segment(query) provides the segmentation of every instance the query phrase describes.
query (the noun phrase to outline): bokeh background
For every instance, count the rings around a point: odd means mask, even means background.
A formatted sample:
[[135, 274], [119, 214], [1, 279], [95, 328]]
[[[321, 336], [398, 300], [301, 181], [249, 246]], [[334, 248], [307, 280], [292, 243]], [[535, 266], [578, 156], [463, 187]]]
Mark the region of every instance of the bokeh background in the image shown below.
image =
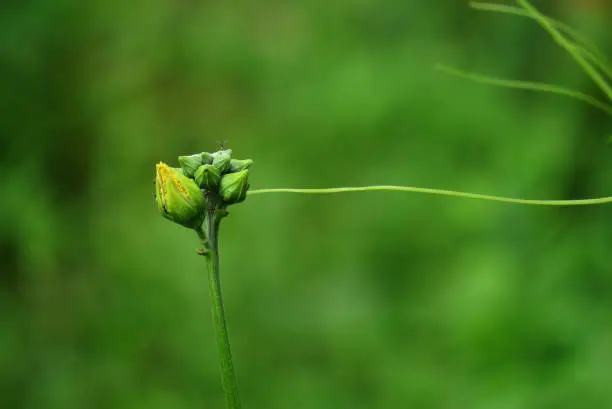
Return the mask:
[[[553, 82], [601, 97], [594, 85], [536, 23], [523, 18], [472, 11], [464, 1], [373, 0], [232, 2], [180, 0], [118, 1], [4, 1], [0, 7], [0, 117], [2, 190], [0, 205], [0, 407], [8, 409], [147, 409], [224, 408], [204, 263], [196, 254], [195, 234], [158, 216], [153, 199], [154, 164], [160, 160], [175, 164], [177, 155], [217, 149], [217, 141], [228, 140], [236, 156], [253, 158], [251, 188], [351, 186], [373, 184], [399, 184], [530, 198], [563, 199], [603, 196], [612, 193], [612, 147], [606, 143], [612, 120], [589, 106], [558, 96], [484, 86], [440, 73], [434, 69], [436, 62], [507, 78]], [[325, 196], [260, 195], [234, 207], [221, 229], [222, 278], [238, 378], [244, 408], [602, 409], [612, 407], [612, 206], [544, 208], [403, 193], [374, 192]], [[535, 3], [544, 11], [575, 26], [610, 55], [612, 10], [609, 1], [543, 0]]]

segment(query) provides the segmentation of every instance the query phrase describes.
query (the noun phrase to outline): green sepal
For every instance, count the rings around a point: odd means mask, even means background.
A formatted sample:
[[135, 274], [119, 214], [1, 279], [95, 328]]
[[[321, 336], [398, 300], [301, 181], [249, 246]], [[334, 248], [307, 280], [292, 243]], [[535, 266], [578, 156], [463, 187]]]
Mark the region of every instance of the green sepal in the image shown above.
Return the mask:
[[159, 162], [156, 167], [156, 201], [159, 212], [164, 217], [174, 222], [189, 228], [195, 228], [200, 227], [204, 219], [206, 204], [204, 197], [200, 189], [193, 180], [183, 175], [180, 171], [180, 169], [168, 167], [165, 163]]
[[219, 192], [223, 200], [227, 204], [233, 204], [241, 202], [245, 200], [247, 191], [249, 186], [248, 181], [248, 177], [249, 171], [246, 169], [241, 171], [224, 175], [221, 179]]
[[178, 161], [180, 165], [184, 175], [190, 178], [193, 178], [196, 170], [203, 164], [202, 154], [193, 154], [195, 155], [183, 156], [179, 156]]
[[226, 150], [221, 150], [216, 152], [212, 154], [213, 158], [212, 166], [213, 165], [219, 170], [220, 174], [224, 174], [229, 170], [231, 158], [231, 154], [232, 152], [230, 148]]
[[209, 164], [205, 164], [198, 168], [194, 175], [196, 184], [201, 188], [209, 190], [216, 190], [219, 185], [221, 179], [221, 175], [218, 169], [213, 165]]
[[230, 165], [229, 172], [232, 173], [242, 171], [242, 170], [249, 169], [252, 164], [253, 164], [253, 160], [249, 159], [240, 160], [236, 159], [231, 159], [230, 161]]

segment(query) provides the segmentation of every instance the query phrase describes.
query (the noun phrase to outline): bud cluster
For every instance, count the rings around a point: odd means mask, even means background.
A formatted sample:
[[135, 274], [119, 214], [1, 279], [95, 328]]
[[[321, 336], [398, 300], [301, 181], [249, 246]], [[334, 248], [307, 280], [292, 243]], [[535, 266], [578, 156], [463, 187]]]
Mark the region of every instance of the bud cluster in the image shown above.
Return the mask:
[[227, 149], [211, 153], [207, 152], [191, 155], [177, 157], [181, 168], [171, 168], [163, 163], [158, 163], [156, 171], [156, 200], [160, 213], [165, 217], [186, 227], [197, 228], [202, 224], [207, 209], [224, 209], [229, 205], [244, 201], [249, 187], [248, 181], [249, 169], [253, 162], [251, 159], [238, 160], [231, 157], [232, 151]]

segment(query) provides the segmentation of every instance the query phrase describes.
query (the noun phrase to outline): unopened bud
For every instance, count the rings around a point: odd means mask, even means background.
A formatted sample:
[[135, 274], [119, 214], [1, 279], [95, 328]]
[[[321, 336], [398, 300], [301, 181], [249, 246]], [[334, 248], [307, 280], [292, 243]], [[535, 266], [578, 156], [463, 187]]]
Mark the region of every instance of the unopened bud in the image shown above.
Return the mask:
[[210, 190], [215, 190], [219, 186], [221, 175], [218, 169], [214, 165], [206, 164], [199, 167], [195, 173], [195, 180], [198, 186], [205, 189]]
[[249, 171], [245, 169], [239, 172], [226, 174], [221, 178], [220, 187], [220, 194], [226, 204], [231, 204], [238, 203], [245, 200], [248, 187], [248, 177]]
[[253, 160], [249, 159], [241, 160], [235, 159], [231, 159], [230, 162], [230, 167], [229, 172], [233, 173], [247, 169], [249, 169], [252, 164], [253, 164]]
[[193, 178], [196, 170], [203, 164], [202, 154], [194, 154], [196, 155], [183, 156], [179, 156], [178, 160], [184, 175], [190, 178]]
[[229, 150], [224, 150], [218, 151], [212, 154], [213, 158], [212, 164], [219, 170], [220, 174], [224, 174], [229, 170], [231, 158], [231, 153], [232, 153], [231, 149], [227, 149]]
[[179, 172], [179, 169], [170, 168], [165, 163], [159, 162], [156, 167], [156, 202], [161, 215], [170, 220], [189, 228], [195, 228], [202, 224], [206, 205], [202, 192], [193, 180], [188, 178]]

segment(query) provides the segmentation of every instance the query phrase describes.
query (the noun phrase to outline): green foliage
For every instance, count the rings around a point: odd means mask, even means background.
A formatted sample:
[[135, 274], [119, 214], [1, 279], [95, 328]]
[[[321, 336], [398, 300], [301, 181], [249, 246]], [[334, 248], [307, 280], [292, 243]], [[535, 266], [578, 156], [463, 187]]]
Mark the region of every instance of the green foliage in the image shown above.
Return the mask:
[[[356, 186], [379, 184], [422, 186], [525, 198], [575, 199], [608, 195], [612, 184], [610, 148], [601, 138], [612, 129], [610, 116], [590, 106], [547, 94], [478, 86], [431, 69], [436, 61], [511, 78], [555, 84], [601, 99], [606, 98], [532, 20], [494, 14], [470, 13], [462, 2], [388, 1], [275, 3], [117, 2], [36, 1], [8, 4], [0, 15], [2, 90], [1, 118], [3, 189], [0, 216], [0, 408], [74, 409], [91, 408], [136, 409], [222, 407], [217, 355], [202, 258], [195, 255], [194, 235], [156, 215], [151, 178], [157, 160], [173, 163], [183, 152], [196, 152], [222, 138], [257, 162], [257, 171], [249, 179], [254, 188]], [[245, 408], [464, 408], [577, 409], [606, 407], [612, 398], [608, 385], [612, 282], [609, 265], [612, 222], [608, 205], [567, 208], [530, 207], [433, 196], [372, 192], [329, 196], [256, 195], [232, 211], [222, 228], [223, 285], [236, 368]], [[597, 13], [577, 10], [581, 2], [548, 2], [546, 13], [568, 22], [610, 56], [610, 9]]]

